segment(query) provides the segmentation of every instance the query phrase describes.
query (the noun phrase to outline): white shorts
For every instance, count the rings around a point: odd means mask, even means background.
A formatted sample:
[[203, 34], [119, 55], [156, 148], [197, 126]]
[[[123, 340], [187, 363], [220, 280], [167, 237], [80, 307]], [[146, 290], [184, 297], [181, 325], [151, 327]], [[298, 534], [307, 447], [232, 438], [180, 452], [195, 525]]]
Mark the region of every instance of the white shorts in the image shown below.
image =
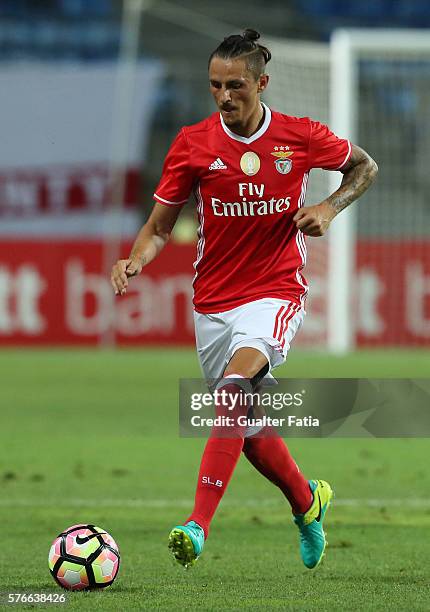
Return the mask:
[[291, 342], [302, 324], [305, 313], [303, 308], [291, 302], [272, 298], [263, 298], [240, 306], [228, 311], [211, 314], [194, 313], [196, 343], [199, 360], [205, 379], [217, 379], [222, 376], [226, 366], [235, 352], [239, 349], [245, 347], [255, 348], [264, 354], [268, 361], [270, 369], [265, 378], [265, 384], [277, 384], [269, 371], [285, 362]]

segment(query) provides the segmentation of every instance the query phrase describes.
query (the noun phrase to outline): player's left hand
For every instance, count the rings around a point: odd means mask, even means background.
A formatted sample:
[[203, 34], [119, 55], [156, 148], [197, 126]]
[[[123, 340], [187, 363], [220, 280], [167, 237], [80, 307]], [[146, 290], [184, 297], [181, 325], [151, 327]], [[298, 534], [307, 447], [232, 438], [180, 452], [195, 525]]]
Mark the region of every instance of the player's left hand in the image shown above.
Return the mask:
[[305, 235], [317, 237], [325, 234], [331, 222], [335, 215], [335, 212], [329, 204], [325, 202], [321, 202], [320, 204], [304, 207], [299, 209], [293, 218], [297, 228], [301, 230]]

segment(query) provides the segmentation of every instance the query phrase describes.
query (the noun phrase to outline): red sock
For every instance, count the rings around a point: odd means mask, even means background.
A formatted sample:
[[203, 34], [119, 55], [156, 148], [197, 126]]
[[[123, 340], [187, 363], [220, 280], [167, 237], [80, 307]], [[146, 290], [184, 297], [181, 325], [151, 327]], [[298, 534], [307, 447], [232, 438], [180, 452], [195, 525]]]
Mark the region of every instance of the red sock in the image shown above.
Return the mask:
[[266, 427], [255, 436], [245, 439], [243, 451], [248, 460], [253, 464], [256, 469], [274, 484], [280, 488], [290, 503], [294, 514], [301, 514], [307, 511], [312, 503], [313, 497], [308, 482], [299, 470], [284, 441], [272, 427]]
[[[193, 512], [186, 522], [194, 521], [202, 527], [207, 538], [211, 520], [225, 491], [230, 480], [243, 448], [246, 425], [236, 424], [227, 428], [219, 427], [214, 427], [210, 437], [205, 447], [201, 462], [198, 479]], [[247, 406], [236, 406], [234, 410], [228, 410], [228, 405], [217, 406], [217, 416], [224, 416], [236, 419], [239, 416], [247, 416]], [[226, 384], [224, 380], [222, 386], [218, 387], [220, 391], [225, 390], [230, 396], [239, 394], [243, 391], [238, 384], [230, 383]], [[232, 375], [228, 378], [244, 378], [237, 375]]]

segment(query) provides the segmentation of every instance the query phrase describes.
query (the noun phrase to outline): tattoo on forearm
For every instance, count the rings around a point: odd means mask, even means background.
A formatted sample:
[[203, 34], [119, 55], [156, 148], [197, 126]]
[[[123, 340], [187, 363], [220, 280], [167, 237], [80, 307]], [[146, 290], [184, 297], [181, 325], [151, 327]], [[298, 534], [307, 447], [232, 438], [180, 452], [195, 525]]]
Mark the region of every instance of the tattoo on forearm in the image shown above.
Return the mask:
[[375, 180], [377, 172], [377, 165], [369, 158], [365, 158], [357, 164], [351, 167], [344, 175], [339, 189], [328, 198], [328, 202], [333, 208], [337, 214], [362, 195]]

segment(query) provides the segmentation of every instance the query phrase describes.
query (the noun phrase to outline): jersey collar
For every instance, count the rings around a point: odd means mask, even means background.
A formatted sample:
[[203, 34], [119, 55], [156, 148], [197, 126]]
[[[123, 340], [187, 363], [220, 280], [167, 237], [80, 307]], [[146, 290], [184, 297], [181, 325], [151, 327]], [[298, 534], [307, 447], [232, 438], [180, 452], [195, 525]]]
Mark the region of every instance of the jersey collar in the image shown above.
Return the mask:
[[265, 117], [262, 125], [258, 131], [248, 138], [240, 136], [231, 131], [225, 124], [221, 114], [220, 115], [220, 119], [223, 129], [227, 135], [231, 138], [235, 140], [246, 144], [250, 144], [255, 141], [263, 135], [267, 130], [270, 124], [271, 120], [271, 111], [269, 107], [262, 102], [261, 103], [265, 112]]

